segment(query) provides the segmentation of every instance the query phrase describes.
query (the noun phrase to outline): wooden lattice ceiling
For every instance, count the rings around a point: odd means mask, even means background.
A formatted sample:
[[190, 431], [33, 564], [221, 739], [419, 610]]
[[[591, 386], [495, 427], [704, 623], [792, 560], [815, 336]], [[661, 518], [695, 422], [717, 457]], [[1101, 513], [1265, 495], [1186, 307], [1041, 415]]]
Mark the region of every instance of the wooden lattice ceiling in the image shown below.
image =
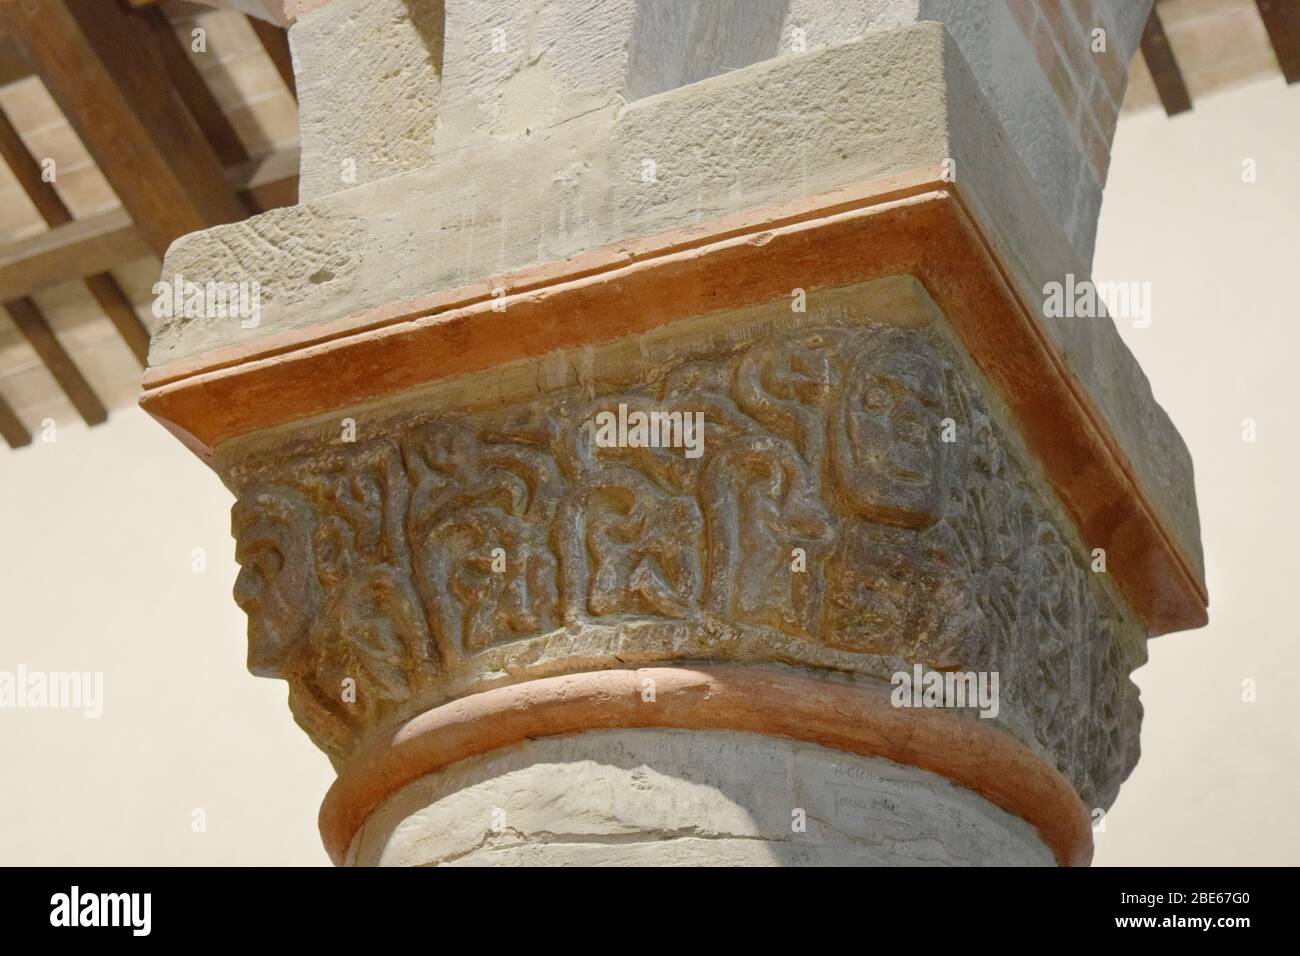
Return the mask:
[[287, 40], [281, 27], [234, 12], [191, 3], [147, 0], [0, 0], [0, 266], [0, 432], [11, 447], [27, 444], [44, 421], [78, 417], [91, 426], [106, 420], [108, 408], [134, 402], [148, 345], [153, 285], [167, 244], [182, 234], [297, 201], [297, 113]]
[[1287, 83], [1300, 82], [1300, 0], [1158, 0], [1143, 32], [1140, 55], [1133, 62], [1124, 109], [1134, 111], [1159, 104], [1170, 117], [1191, 109], [1195, 98], [1280, 73]]

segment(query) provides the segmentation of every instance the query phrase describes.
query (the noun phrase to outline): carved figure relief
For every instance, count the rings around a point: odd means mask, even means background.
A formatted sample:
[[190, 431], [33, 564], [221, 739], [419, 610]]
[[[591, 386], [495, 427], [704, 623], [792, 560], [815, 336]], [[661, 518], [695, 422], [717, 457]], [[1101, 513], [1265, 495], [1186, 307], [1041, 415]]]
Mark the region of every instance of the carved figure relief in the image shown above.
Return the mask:
[[831, 415], [829, 455], [834, 493], [856, 516], [880, 524], [923, 532], [943, 519], [947, 485], [954, 478], [947, 451], [957, 443], [941, 441], [941, 422], [948, 410], [942, 374], [933, 356], [913, 349], [903, 333], [873, 336], [857, 350], [836, 395]]
[[313, 727], [325, 750], [346, 746], [359, 728], [380, 719], [438, 672], [441, 662], [430, 643], [425, 613], [414, 588], [402, 524], [409, 494], [396, 447], [379, 442], [351, 453], [334, 453], [289, 467], [280, 484], [252, 486], [235, 505], [232, 520], [241, 570], [234, 589], [235, 600], [249, 616], [250, 669], [258, 675], [284, 677], [290, 684], [290, 706], [299, 722]]
[[[353, 734], [476, 655], [586, 627], [619, 628], [632, 621], [677, 622], [697, 629], [701, 643], [745, 628], [783, 636], [786, 660], [805, 646], [810, 665], [835, 653], [838, 668], [885, 657], [945, 668], [1000, 669], [1005, 689], [1022, 688], [1034, 739], [1084, 786], [1105, 793], [1134, 762], [1131, 727], [1140, 712], [1121, 641], [1127, 627], [1012, 461], [978, 394], [922, 330], [871, 325], [801, 329], [678, 363], [642, 385], [594, 398], [570, 388], [491, 413], [438, 415], [371, 444], [251, 465], [235, 477], [241, 489], [233, 520], [241, 571], [235, 597], [249, 615], [250, 667], [257, 673], [288, 678], [299, 719], [333, 755], [346, 753]], [[693, 458], [674, 447], [606, 447], [594, 439], [594, 416], [622, 404], [629, 410], [705, 415], [703, 453]], [[346, 675], [358, 681], [357, 705], [340, 705], [336, 685]]]
[[702, 521], [695, 499], [665, 493], [637, 471], [610, 466], [586, 477], [564, 502], [560, 520], [560, 540], [565, 579], [566, 620], [575, 622], [594, 617], [647, 614], [671, 618], [688, 617], [698, 605], [701, 587], [700, 552]]
[[555, 628], [559, 621], [557, 570], [547, 536], [563, 486], [554, 460], [535, 446], [536, 435], [478, 435], [462, 422], [435, 422], [412, 431], [403, 445], [403, 456], [414, 490], [406, 524], [412, 545], [416, 581], [430, 614], [432, 632], [443, 654], [457, 654]]
[[833, 536], [831, 517], [821, 501], [815, 475], [788, 441], [770, 436], [749, 436], [732, 440], [711, 457], [701, 483], [700, 499], [705, 512], [708, 535], [708, 608], [721, 617], [773, 627], [813, 640], [821, 608], [821, 575], [792, 571], [792, 564], [801, 559], [809, 566], [821, 565]]

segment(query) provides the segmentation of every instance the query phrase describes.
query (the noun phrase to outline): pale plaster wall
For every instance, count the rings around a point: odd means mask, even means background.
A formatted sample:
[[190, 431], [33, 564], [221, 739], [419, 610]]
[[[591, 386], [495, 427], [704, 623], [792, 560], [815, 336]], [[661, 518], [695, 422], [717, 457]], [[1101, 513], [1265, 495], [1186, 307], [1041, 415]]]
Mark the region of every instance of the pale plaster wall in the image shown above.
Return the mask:
[[[1300, 860], [1298, 745], [1291, 684], [1300, 664], [1291, 602], [1300, 518], [1290, 494], [1300, 457], [1291, 429], [1300, 394], [1292, 362], [1300, 347], [1290, 289], [1300, 197], [1300, 93], [1275, 80], [1197, 103], [1195, 111], [1172, 121], [1155, 112], [1127, 119], [1120, 126], [1098, 243], [1098, 278], [1152, 282], [1155, 320], [1145, 331], [1120, 327], [1194, 453], [1213, 619], [1207, 630], [1159, 638], [1151, 644], [1151, 662], [1137, 674], [1146, 708], [1142, 759], [1097, 838], [1098, 864], [1294, 863]], [[0, 864], [323, 863], [315, 827], [317, 805], [333, 774], [287, 714], [284, 685], [244, 673], [244, 619], [229, 596], [234, 577], [226, 490], [178, 443], [137, 410], [125, 410], [100, 429], [63, 428], [56, 443], [0, 455], [0, 668], [102, 669], [107, 703], [98, 722], [69, 712], [0, 710]], [[1260, 439], [1251, 446], [1240, 441], [1241, 418], [1257, 420]], [[1242, 158], [1257, 159], [1259, 182], [1240, 183]], [[1258, 680], [1258, 703], [1240, 703], [1241, 680]], [[207, 833], [191, 832], [193, 809], [207, 810]], [[207, 549], [207, 572], [192, 572], [192, 549]]]
[[[1100, 225], [1094, 274], [1098, 280], [1151, 282], [1153, 322], [1143, 330], [1121, 321], [1117, 325], [1190, 448], [1194, 463], [1210, 605], [1209, 627], [1151, 641], [1149, 663], [1136, 673], [1146, 710], [1140, 763], [1112, 809], [1095, 858], [1099, 864], [1300, 864], [1300, 822], [1293, 811], [1300, 799], [1300, 725], [1294, 709], [1295, 679], [1300, 670], [1294, 609], [1300, 515], [1293, 496], [1300, 455], [1294, 431], [1300, 411], [1300, 381], [1294, 365], [1300, 348], [1293, 283], [1300, 238], [1300, 91], [1278, 77], [1195, 103], [1194, 111], [1171, 120], [1156, 110], [1120, 122]], [[1257, 162], [1258, 182], [1242, 183], [1242, 162], [1249, 157]], [[1242, 680], [1257, 681], [1257, 703], [1242, 703]], [[1257, 442], [1242, 443], [1242, 419], [1257, 422]]]
[[[245, 619], [230, 596], [236, 572], [229, 529], [230, 495], [214, 475], [142, 411], [118, 410], [104, 427], [60, 426], [55, 441], [0, 455], [0, 670], [103, 671], [105, 703], [99, 720], [66, 710], [0, 709], [0, 865], [327, 863], [314, 823], [320, 798], [333, 777], [327, 762], [290, 720], [284, 683], [254, 679], [244, 671]], [[206, 810], [206, 833], [192, 832], [193, 810]], [[207, 571], [192, 571], [195, 548], [206, 549]]]

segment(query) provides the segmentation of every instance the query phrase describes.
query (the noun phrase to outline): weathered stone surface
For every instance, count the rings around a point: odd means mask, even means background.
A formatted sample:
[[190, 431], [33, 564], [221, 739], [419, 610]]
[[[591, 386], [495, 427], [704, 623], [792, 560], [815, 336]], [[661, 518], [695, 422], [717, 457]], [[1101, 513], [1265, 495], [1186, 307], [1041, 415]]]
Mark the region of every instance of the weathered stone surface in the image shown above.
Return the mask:
[[[1089, 806], [1107, 806], [1136, 760], [1140, 705], [1128, 674], [1146, 655], [1140, 626], [1103, 577], [1088, 570], [1086, 553], [989, 408], [974, 373], [954, 352], [941, 323], [919, 329], [924, 310], [898, 310], [901, 327], [860, 314], [848, 297], [794, 318], [783, 303], [714, 321], [693, 339], [655, 337], [621, 344], [625, 361], [584, 360], [609, 372], [604, 382], [582, 373], [583, 355], [568, 358], [579, 381], [542, 387], [539, 398], [495, 398], [481, 379], [464, 411], [428, 395], [386, 421], [366, 419], [365, 437], [353, 445], [306, 434], [234, 454], [226, 478], [239, 495], [234, 521], [243, 566], [235, 596], [250, 616], [250, 656], [258, 670], [288, 678], [295, 715], [322, 748], [341, 761], [372, 731], [474, 690], [541, 676], [627, 664], [698, 659], [795, 664], [880, 678], [911, 665], [1001, 673], [1001, 725], [1043, 753], [1070, 778]], [[689, 458], [682, 447], [604, 447], [594, 440], [598, 414], [624, 408], [704, 416], [702, 454]]]
[[[927, 25], [868, 37], [851, 44], [767, 62], [614, 110], [588, 112], [528, 136], [450, 150], [428, 168], [370, 183], [305, 204], [185, 237], [173, 244], [164, 265], [164, 280], [177, 271], [196, 282], [242, 276], [263, 281], [262, 324], [245, 330], [237, 322], [187, 321], [159, 333], [151, 344], [151, 366], [164, 365], [211, 349], [333, 319], [437, 290], [477, 282], [518, 266], [565, 258], [587, 249], [699, 222], [707, 217], [941, 162], [950, 153], [945, 130], [943, 36], [941, 27]], [[314, 258], [278, 259], [262, 271], [249, 264], [271, 224], [308, 209], [312, 220], [284, 225], [306, 231], [348, 235], [350, 260], [306, 300], [275, 295], [281, 284], [301, 281], [321, 268]], [[797, 134], [815, 136], [819, 149], [800, 150]]]
[[1053, 856], [1030, 825], [939, 776], [886, 761], [753, 734], [640, 729], [597, 732], [533, 741], [462, 762], [403, 787], [375, 811], [354, 840], [349, 860], [356, 865], [977, 865], [1053, 865]]
[[[633, 103], [620, 111], [592, 110], [524, 137], [453, 149], [429, 167], [323, 198], [300, 209], [282, 210], [178, 240], [166, 257], [164, 281], [176, 271], [197, 282], [259, 275], [264, 283], [261, 323], [247, 330], [237, 321], [179, 320], [158, 331], [150, 348], [154, 366], [275, 332], [312, 325], [429, 292], [480, 282], [527, 264], [563, 259], [597, 246], [691, 225], [739, 210], [954, 161], [958, 193], [974, 212], [1026, 301], [1040, 306], [1045, 283], [1088, 272], [1043, 200], [954, 43], [938, 24], [921, 24], [794, 56], [784, 56]], [[1040, 315], [1037, 320], [1113, 433], [1146, 495], [1199, 578], [1203, 571], [1190, 456], [1109, 319], [1063, 319]], [[326, 269], [311, 237], [273, 256], [274, 269], [251, 267], [266, 250], [265, 236], [297, 230], [309, 236], [342, 236]]]
[[[313, 198], [437, 161], [436, 157], [467, 147], [531, 137], [592, 111], [618, 111], [623, 105], [778, 57], [815, 51], [873, 32], [926, 21], [942, 22], [953, 37], [1046, 205], [1085, 262], [1090, 261], [1101, 191], [1075, 133], [1075, 124], [1035, 60], [1036, 51], [1002, 0], [602, 0], [598, 2], [520, 3], [509, 0], [334, 0], [320, 10], [303, 13], [290, 34], [307, 87], [303, 102], [304, 163], [301, 195]], [[1144, 0], [1095, 6], [1096, 25], [1106, 29], [1118, 63], [1126, 64], [1136, 48], [1149, 3]], [[355, 179], [345, 182], [339, 171], [349, 157], [357, 166]], [[325, 93], [334, 94], [347, 107], [327, 114]], [[1086, 99], [1088, 74], [1075, 94]]]
[[291, 29], [299, 107], [299, 133], [302, 161], [299, 183], [299, 202], [425, 166], [430, 159], [443, 69], [444, 13], [442, 0], [334, 0], [297, 22]]

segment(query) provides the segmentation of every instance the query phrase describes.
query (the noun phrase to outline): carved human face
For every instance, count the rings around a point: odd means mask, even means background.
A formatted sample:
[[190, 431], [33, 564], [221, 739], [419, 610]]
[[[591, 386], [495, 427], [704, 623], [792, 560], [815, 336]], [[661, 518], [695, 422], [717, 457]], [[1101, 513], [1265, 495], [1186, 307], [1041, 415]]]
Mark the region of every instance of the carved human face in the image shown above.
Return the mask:
[[915, 352], [894, 350], [870, 356], [850, 373], [840, 407], [834, 440], [833, 461], [839, 486], [851, 506], [863, 517], [886, 524], [920, 529], [933, 525], [942, 515], [943, 473], [940, 402], [942, 383], [940, 371], [931, 359]]
[[242, 566], [234, 587], [235, 602], [249, 617], [248, 669], [257, 676], [286, 677], [290, 659], [306, 640], [320, 602], [311, 545], [312, 521], [308, 506], [284, 489], [262, 489], [243, 496], [232, 510], [232, 530], [236, 538], [236, 560]]

